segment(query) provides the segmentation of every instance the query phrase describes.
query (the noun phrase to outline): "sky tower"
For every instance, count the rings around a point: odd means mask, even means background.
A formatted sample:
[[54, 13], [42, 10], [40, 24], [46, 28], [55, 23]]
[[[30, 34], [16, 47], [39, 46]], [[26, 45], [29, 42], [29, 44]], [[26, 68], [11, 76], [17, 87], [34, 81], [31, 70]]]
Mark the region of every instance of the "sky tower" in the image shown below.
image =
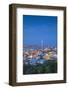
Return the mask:
[[42, 51], [44, 49], [43, 46], [44, 48], [43, 44], [43, 40], [41, 40], [41, 47]]

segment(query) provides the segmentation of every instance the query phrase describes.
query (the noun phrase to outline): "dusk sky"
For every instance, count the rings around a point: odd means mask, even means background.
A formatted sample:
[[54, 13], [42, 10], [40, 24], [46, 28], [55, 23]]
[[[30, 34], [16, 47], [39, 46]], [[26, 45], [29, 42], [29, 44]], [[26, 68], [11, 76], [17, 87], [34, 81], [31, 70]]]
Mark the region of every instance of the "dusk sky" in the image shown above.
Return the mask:
[[23, 18], [23, 23], [24, 27], [23, 25], [24, 39], [24, 44], [27, 45], [34, 45], [32, 44], [40, 45], [42, 40], [44, 41], [42, 42], [46, 45], [52, 46], [56, 46], [57, 42], [57, 17], [55, 16], [38, 16], [28, 15], [24, 15]]

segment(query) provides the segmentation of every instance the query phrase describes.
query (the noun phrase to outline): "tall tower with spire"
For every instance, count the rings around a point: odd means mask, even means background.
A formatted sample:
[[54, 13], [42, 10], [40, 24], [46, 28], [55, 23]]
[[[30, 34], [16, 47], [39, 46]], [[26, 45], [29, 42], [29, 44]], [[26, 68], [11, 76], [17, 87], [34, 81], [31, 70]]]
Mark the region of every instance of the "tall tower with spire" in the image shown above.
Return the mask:
[[41, 48], [43, 51], [43, 40], [41, 40]]

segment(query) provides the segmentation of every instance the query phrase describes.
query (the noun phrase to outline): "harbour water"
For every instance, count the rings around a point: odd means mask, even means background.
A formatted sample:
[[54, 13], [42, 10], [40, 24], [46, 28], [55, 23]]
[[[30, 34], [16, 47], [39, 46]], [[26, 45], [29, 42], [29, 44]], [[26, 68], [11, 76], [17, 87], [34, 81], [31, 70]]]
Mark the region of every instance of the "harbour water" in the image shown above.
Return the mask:
[[42, 64], [47, 60], [41, 59], [37, 59], [39, 60], [32, 58], [34, 59], [29, 60], [30, 64], [34, 64], [32, 65], [38, 64]]
[[28, 59], [26, 60], [26, 64], [36, 65], [37, 64], [42, 64], [48, 60], [41, 59], [37, 59], [33, 58], [32, 59]]

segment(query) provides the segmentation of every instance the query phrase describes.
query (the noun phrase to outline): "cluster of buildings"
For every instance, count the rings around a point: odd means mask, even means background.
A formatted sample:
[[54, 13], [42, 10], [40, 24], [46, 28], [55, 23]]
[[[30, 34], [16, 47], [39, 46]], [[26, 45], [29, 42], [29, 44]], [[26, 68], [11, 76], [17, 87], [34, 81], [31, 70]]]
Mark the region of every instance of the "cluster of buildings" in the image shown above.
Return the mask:
[[35, 60], [38, 61], [45, 59], [43, 60], [57, 60], [57, 48], [55, 46], [54, 48], [50, 48], [38, 49], [34, 49], [24, 50], [23, 54], [24, 62], [25, 63], [29, 61]]

